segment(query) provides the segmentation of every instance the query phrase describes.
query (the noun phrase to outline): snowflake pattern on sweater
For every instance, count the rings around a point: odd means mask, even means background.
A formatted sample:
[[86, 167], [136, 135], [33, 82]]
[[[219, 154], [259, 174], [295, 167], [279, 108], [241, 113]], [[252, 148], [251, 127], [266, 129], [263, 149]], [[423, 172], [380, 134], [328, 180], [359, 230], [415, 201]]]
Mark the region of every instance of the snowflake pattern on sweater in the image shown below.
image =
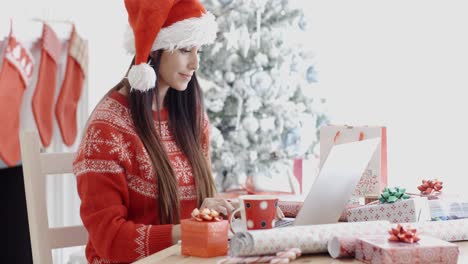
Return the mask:
[[[165, 248], [171, 245], [172, 225], [160, 225], [159, 218], [157, 183], [157, 178], [149, 156], [137, 134], [131, 118], [130, 111], [126, 97], [117, 92], [113, 92], [97, 106], [90, 119], [74, 162], [74, 172], [77, 178], [78, 192], [82, 201], [80, 211], [82, 220], [89, 233], [89, 241], [85, 250], [89, 263], [129, 263]], [[197, 206], [197, 199], [194, 179], [190, 163], [175, 141], [169, 128], [166, 109], [159, 113], [162, 120], [157, 120], [157, 112], [153, 113], [156, 130], [160, 137], [179, 183], [179, 195], [182, 219], [190, 217], [191, 210]], [[205, 157], [209, 158], [209, 123], [206, 114], [203, 126], [204, 131], [201, 148]]]

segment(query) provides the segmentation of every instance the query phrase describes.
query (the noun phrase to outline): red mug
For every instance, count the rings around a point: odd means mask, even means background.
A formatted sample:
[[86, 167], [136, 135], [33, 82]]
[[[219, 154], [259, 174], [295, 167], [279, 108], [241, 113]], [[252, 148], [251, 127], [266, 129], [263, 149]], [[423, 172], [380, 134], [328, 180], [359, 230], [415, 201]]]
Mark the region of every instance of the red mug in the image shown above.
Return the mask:
[[235, 216], [240, 211], [242, 221], [247, 230], [270, 229], [274, 227], [276, 219], [276, 215], [278, 204], [278, 197], [271, 195], [244, 195], [239, 197], [239, 208], [233, 211], [229, 218], [230, 222], [230, 228], [233, 234], [237, 232], [232, 228], [232, 223]]

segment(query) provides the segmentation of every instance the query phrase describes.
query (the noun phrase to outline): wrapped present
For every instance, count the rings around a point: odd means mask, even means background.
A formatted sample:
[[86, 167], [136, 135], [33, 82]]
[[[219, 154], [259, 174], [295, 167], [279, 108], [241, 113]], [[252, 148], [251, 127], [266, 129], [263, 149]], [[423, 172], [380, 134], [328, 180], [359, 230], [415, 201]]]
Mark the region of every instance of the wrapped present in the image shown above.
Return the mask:
[[[454, 220], [434, 222], [434, 221], [414, 223], [410, 224], [418, 230], [418, 234], [425, 236], [429, 236], [451, 242], [468, 240], [468, 219], [460, 219], [458, 220]], [[354, 257], [356, 245], [358, 239], [357, 237], [335, 236], [328, 243], [328, 253], [334, 258], [339, 258]], [[409, 223], [404, 223], [403, 226], [409, 225]], [[395, 225], [394, 228], [398, 226], [399, 225]]]
[[392, 203], [376, 204], [371, 204], [350, 209], [347, 212], [347, 218], [348, 222], [372, 221], [379, 220], [387, 220], [393, 223], [407, 223], [423, 221], [430, 221], [430, 215], [427, 198], [419, 197], [402, 200]]
[[363, 237], [358, 239], [355, 246], [355, 258], [363, 262], [368, 263], [393, 264], [401, 264], [405, 263], [418, 264], [440, 263], [447, 264], [456, 264], [458, 261], [459, 249], [457, 245], [435, 238], [422, 235], [417, 243], [410, 243], [389, 241], [388, 236], [370, 236], [368, 237]]
[[[342, 258], [353, 257], [355, 256], [356, 246], [358, 239], [357, 237], [344, 237], [336, 236], [331, 239], [328, 243], [328, 252], [332, 258]], [[418, 236], [415, 228], [405, 228], [399, 224], [397, 226], [392, 228], [388, 233], [390, 234], [389, 241], [399, 241], [408, 243], [412, 243], [416, 242], [420, 240]]]
[[429, 208], [432, 220], [436, 221], [441, 220], [452, 220], [462, 218], [468, 218], [468, 201], [461, 200], [457, 199], [442, 198], [440, 199], [433, 199], [428, 201]]
[[354, 257], [355, 253], [355, 246], [357, 242], [357, 237], [342, 237], [336, 236], [329, 240], [327, 245], [328, 251], [331, 257], [336, 259], [339, 258], [345, 258]]
[[229, 226], [228, 221], [218, 218], [217, 212], [212, 213], [209, 209], [208, 212], [203, 214], [192, 213], [193, 218], [189, 219], [185, 219], [181, 221], [181, 251], [183, 255], [187, 255], [201, 257], [208, 257], [223, 256], [227, 254], [228, 250], [228, 234]]
[[468, 219], [463, 219], [442, 221], [438, 221], [420, 222], [412, 225], [419, 229], [420, 234], [438, 238], [447, 241], [463, 241], [468, 240]]
[[368, 204], [379, 200], [379, 196], [375, 195], [367, 195], [364, 200], [364, 204]]
[[380, 126], [358, 126], [336, 125], [327, 125], [320, 128], [320, 168], [323, 165], [333, 145], [335, 145], [352, 142], [365, 139], [380, 138], [381, 142], [377, 148], [362, 176], [353, 194], [353, 200], [358, 201], [364, 201], [364, 197], [369, 196], [374, 196], [379, 195], [382, 190], [387, 184], [387, 134], [386, 127]]

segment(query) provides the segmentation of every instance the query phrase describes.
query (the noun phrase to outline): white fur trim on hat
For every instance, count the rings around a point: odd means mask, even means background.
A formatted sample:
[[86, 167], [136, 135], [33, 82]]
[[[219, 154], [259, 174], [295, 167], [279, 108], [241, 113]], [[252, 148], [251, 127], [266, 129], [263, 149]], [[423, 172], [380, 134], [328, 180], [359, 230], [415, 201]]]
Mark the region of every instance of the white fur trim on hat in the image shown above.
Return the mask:
[[141, 64], [132, 66], [128, 74], [128, 80], [130, 84], [132, 90], [138, 90], [144, 92], [155, 87], [156, 81], [156, 75], [154, 70], [151, 66], [146, 63]]
[[[161, 29], [157, 36], [155, 41], [152, 46], [152, 51], [161, 49], [170, 50], [187, 47], [200, 46], [213, 43], [215, 41], [218, 28], [217, 23], [213, 14], [208, 12], [199, 17], [193, 17], [175, 23], [170, 26]], [[124, 44], [127, 51], [132, 54], [135, 54], [134, 40], [134, 36], [130, 27], [127, 28], [124, 39]]]

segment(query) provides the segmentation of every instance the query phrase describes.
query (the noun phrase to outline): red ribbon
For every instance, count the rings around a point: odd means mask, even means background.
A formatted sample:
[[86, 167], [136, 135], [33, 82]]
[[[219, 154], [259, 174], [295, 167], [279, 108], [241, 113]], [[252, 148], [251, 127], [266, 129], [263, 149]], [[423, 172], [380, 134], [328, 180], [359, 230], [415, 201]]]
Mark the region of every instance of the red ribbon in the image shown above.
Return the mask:
[[194, 220], [201, 222], [204, 221], [215, 222], [223, 220], [222, 218], [216, 210], [205, 208], [200, 210], [196, 208], [192, 211], [191, 216], [192, 216]]
[[420, 238], [416, 235], [417, 230], [409, 227], [409, 225], [406, 229], [400, 224], [398, 224], [396, 228], [392, 228], [389, 232], [390, 236], [389, 241], [399, 242], [410, 243], [414, 243], [420, 240]]
[[417, 187], [421, 194], [428, 195], [433, 193], [434, 192], [441, 192], [441, 190], [443, 187], [443, 182], [439, 181], [436, 179], [434, 180], [422, 180], [422, 185], [420, 185]]

